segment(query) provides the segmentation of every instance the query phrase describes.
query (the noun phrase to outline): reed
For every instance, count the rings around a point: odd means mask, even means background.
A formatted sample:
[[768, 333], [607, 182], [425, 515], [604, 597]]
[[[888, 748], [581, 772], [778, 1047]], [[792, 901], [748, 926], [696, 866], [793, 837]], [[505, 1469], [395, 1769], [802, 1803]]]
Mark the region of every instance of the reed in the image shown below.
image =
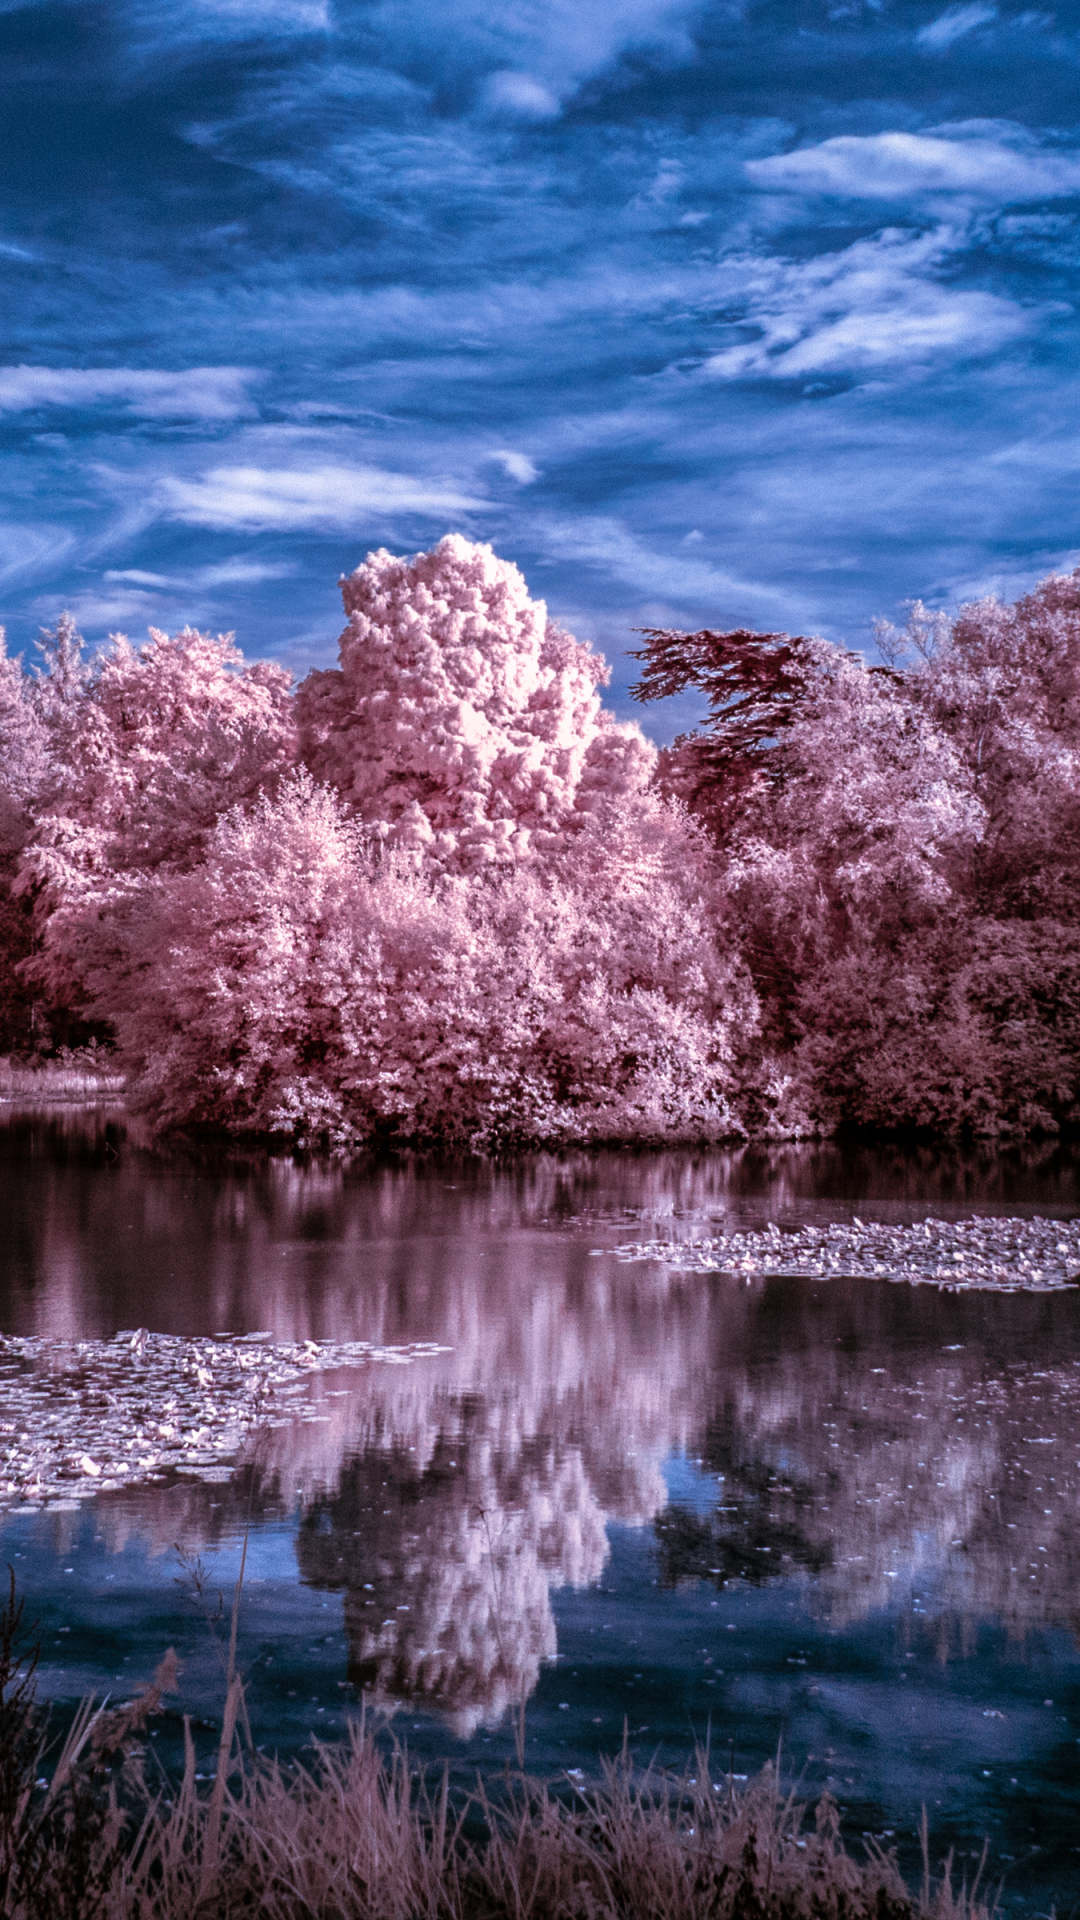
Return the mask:
[[122, 1073], [108, 1070], [107, 1056], [96, 1057], [89, 1049], [64, 1052], [59, 1058], [33, 1062], [0, 1056], [0, 1099], [7, 1100], [78, 1102], [120, 1098], [126, 1082]]
[[339, 1746], [315, 1745], [309, 1766], [287, 1765], [240, 1753], [233, 1740], [241, 1679], [231, 1670], [217, 1775], [207, 1792], [199, 1789], [190, 1724], [185, 1720], [185, 1765], [179, 1783], [148, 1781], [142, 1748], [148, 1720], [176, 1684], [172, 1654], [136, 1700], [108, 1714], [84, 1703], [46, 1785], [41, 1776], [45, 1736], [13, 1587], [0, 1627], [0, 1911], [6, 1920], [231, 1920], [258, 1914], [269, 1920], [634, 1920], [994, 1920], [976, 1884], [954, 1888], [948, 1861], [935, 1884], [924, 1825], [924, 1884], [912, 1892], [890, 1854], [871, 1844], [858, 1860], [841, 1843], [837, 1805], [826, 1796], [809, 1824], [803, 1804], [781, 1790], [772, 1767], [740, 1791], [701, 1748], [682, 1776], [636, 1768], [626, 1750], [589, 1786], [537, 1782], [520, 1772], [479, 1787], [465, 1805], [452, 1802], [446, 1778], [414, 1771], [402, 1745], [383, 1752], [361, 1719]]

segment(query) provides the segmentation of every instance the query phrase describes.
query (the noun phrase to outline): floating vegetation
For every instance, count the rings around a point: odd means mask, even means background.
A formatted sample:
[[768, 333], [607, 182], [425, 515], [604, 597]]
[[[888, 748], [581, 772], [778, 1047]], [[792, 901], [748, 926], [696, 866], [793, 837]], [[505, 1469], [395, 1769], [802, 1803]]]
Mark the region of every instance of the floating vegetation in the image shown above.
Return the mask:
[[305, 1382], [318, 1372], [377, 1363], [402, 1365], [448, 1350], [428, 1342], [383, 1348], [364, 1342], [313, 1341], [277, 1343], [268, 1332], [189, 1339], [139, 1329], [120, 1332], [111, 1339], [72, 1341], [35, 1337], [0, 1336], [0, 1511], [72, 1506], [90, 1495], [147, 1480], [190, 1474], [206, 1480], [229, 1479], [234, 1459], [249, 1435], [262, 1426], [325, 1418], [318, 1406], [304, 1399]]
[[611, 1252], [621, 1261], [657, 1260], [681, 1271], [821, 1278], [878, 1278], [957, 1289], [985, 1289], [1003, 1292], [1059, 1290], [1080, 1285], [1080, 1221], [977, 1217], [952, 1223], [930, 1218], [911, 1226], [854, 1221], [783, 1232], [773, 1224], [762, 1230], [683, 1242], [654, 1240], [595, 1250], [597, 1254]]

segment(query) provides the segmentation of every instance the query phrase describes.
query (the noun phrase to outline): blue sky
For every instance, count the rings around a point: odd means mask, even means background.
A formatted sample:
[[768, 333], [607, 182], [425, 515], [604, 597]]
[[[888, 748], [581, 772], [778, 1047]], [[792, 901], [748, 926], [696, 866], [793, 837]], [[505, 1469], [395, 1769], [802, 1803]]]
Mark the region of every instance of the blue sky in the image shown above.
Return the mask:
[[17, 649], [69, 605], [92, 640], [153, 625], [234, 628], [246, 654], [280, 657], [299, 671], [332, 661], [341, 621], [336, 579], [378, 545], [414, 552], [455, 528], [515, 559], [558, 618], [609, 653], [619, 711], [634, 671], [622, 654], [638, 624], [785, 626], [867, 646], [871, 619], [918, 595], [942, 607], [990, 590], [1011, 598], [1050, 570], [1080, 564], [1080, 323], [1080, 6], [875, 0], [142, 0], [0, 3], [4, 147], [0, 234], [5, 339], [0, 357], [0, 614]]

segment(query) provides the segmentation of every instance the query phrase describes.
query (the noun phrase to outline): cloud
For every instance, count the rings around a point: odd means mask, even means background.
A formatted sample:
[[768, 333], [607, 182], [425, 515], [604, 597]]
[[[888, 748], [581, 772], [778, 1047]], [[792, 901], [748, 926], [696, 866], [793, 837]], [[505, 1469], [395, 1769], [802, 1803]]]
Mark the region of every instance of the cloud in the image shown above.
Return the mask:
[[152, 588], [167, 589], [176, 585], [176, 580], [168, 576], [139, 569], [112, 569], [105, 571], [104, 579], [111, 582], [126, 582], [141, 588]]
[[497, 450], [490, 456], [492, 460], [500, 464], [508, 476], [522, 485], [529, 484], [539, 478], [539, 470], [529, 458], [522, 453], [511, 450]]
[[69, 558], [76, 544], [75, 536], [70, 530], [46, 523], [29, 525], [10, 522], [0, 523], [0, 584], [6, 585], [47, 570], [54, 572]]
[[249, 585], [293, 576], [297, 569], [292, 562], [261, 562], [238, 557], [221, 563], [170, 575], [156, 573], [134, 568], [106, 570], [102, 578], [111, 582], [128, 582], [135, 586], [171, 590], [205, 589], [223, 585]]
[[775, 190], [858, 199], [902, 200], [917, 196], [947, 194], [996, 203], [1072, 195], [1080, 191], [1080, 156], [1008, 146], [988, 139], [888, 132], [869, 136], [837, 136], [816, 146], [745, 162], [745, 173], [754, 185]]
[[595, 514], [567, 520], [546, 517], [537, 524], [543, 551], [602, 571], [636, 595], [673, 596], [684, 606], [689, 599], [759, 609], [758, 617], [775, 618], [794, 605], [791, 596], [783, 591], [681, 552], [664, 553], [617, 517]]
[[933, 234], [915, 236], [891, 230], [843, 251], [802, 263], [746, 261], [742, 270], [750, 283], [744, 319], [759, 330], [759, 339], [726, 348], [706, 360], [704, 372], [719, 378], [802, 377], [904, 367], [941, 356], [964, 361], [991, 353], [1028, 330], [1033, 320], [1025, 310], [996, 294], [940, 285], [928, 275], [941, 266], [958, 237], [949, 229], [940, 229]]
[[945, 51], [958, 40], [979, 27], [996, 19], [998, 10], [995, 5], [983, 4], [976, 3], [951, 7], [942, 15], [919, 30], [915, 36], [916, 44], [935, 52]]
[[161, 4], [161, 0], [141, 0], [129, 10], [138, 35], [143, 41], [221, 41], [295, 37], [330, 31], [331, 21], [328, 0], [178, 0], [177, 4]]
[[245, 389], [250, 382], [262, 377], [256, 370], [234, 366], [198, 367], [179, 372], [97, 368], [79, 369], [20, 365], [0, 368], [0, 412], [20, 412], [54, 406], [76, 409], [104, 404], [121, 405], [140, 417], [164, 419], [185, 418], [226, 421], [254, 413]]
[[561, 110], [559, 101], [549, 88], [527, 74], [510, 71], [499, 71], [489, 76], [484, 89], [484, 103], [490, 111], [538, 121], [558, 117]]
[[33, 605], [40, 618], [46, 622], [53, 621], [61, 609], [70, 612], [83, 631], [115, 631], [121, 622], [147, 622], [153, 620], [160, 603], [156, 595], [133, 586], [127, 589], [115, 588], [109, 592], [88, 588], [61, 596], [54, 594], [38, 596]]
[[630, 49], [658, 49], [669, 59], [692, 60], [695, 48], [684, 23], [696, 9], [696, 0], [604, 0], [604, 4], [582, 4], [582, 0], [505, 0], [497, 7], [489, 0], [445, 0], [436, 8], [426, 0], [371, 0], [366, 22], [371, 41], [393, 48], [392, 64], [400, 70], [427, 73], [433, 68], [479, 79], [489, 76], [480, 93], [483, 107], [549, 119], [587, 78], [600, 75]]
[[489, 504], [446, 487], [375, 466], [322, 465], [303, 469], [270, 469], [251, 466], [217, 466], [193, 480], [169, 477], [159, 481], [156, 498], [170, 518], [211, 528], [244, 528], [252, 530], [353, 529], [359, 524], [384, 524], [396, 514], [438, 518], [471, 513]]

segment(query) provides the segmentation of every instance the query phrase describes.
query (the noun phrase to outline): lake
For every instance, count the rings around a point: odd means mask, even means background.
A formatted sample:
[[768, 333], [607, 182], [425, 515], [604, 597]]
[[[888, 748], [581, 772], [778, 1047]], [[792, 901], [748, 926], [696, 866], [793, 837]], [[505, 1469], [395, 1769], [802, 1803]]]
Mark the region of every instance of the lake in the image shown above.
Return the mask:
[[42, 1634], [41, 1691], [63, 1704], [91, 1691], [127, 1698], [172, 1644], [183, 1660], [181, 1692], [154, 1737], [166, 1762], [176, 1759], [183, 1712], [193, 1713], [207, 1772], [222, 1698], [221, 1632], [248, 1533], [239, 1640], [254, 1742], [290, 1755], [338, 1734], [363, 1703], [423, 1760], [446, 1760], [459, 1786], [523, 1753], [531, 1771], [585, 1780], [626, 1738], [636, 1758], [678, 1765], [707, 1738], [717, 1773], [750, 1774], [778, 1753], [806, 1796], [835, 1792], [849, 1843], [873, 1832], [914, 1869], [919, 1808], [926, 1804], [936, 1856], [952, 1846], [969, 1872], [986, 1838], [1009, 1911], [1065, 1910], [1080, 1897], [1080, 1658], [1080, 1290], [1036, 1294], [686, 1271], [662, 1259], [616, 1259], [626, 1242], [684, 1242], [730, 1231], [989, 1215], [1075, 1219], [1080, 1213], [1080, 1154], [1064, 1146], [970, 1153], [832, 1145], [759, 1150], [361, 1161], [346, 1168], [240, 1151], [152, 1148], [117, 1110], [6, 1110], [0, 1114], [1, 1333], [69, 1342], [110, 1340], [121, 1328], [180, 1336], [269, 1335], [273, 1342], [367, 1342], [387, 1356], [311, 1373], [223, 1465], [157, 1468], [90, 1498], [8, 1502], [0, 1545]]

